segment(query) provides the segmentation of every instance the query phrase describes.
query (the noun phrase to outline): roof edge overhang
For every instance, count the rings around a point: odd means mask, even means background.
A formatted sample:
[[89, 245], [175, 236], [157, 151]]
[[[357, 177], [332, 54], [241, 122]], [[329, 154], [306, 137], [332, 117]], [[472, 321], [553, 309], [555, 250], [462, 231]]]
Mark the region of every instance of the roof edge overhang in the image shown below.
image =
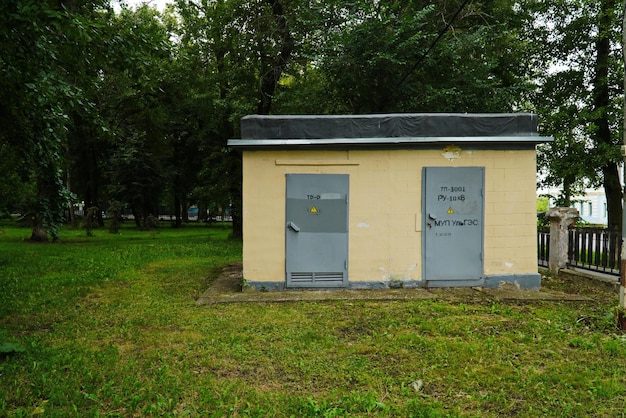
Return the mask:
[[246, 150], [280, 150], [303, 149], [333, 150], [366, 149], [370, 150], [379, 149], [437, 149], [449, 145], [455, 145], [478, 150], [501, 149], [534, 149], [537, 144], [554, 141], [552, 137], [532, 136], [476, 136], [454, 137], [402, 137], [372, 138], [344, 138], [310, 139], [228, 139], [228, 146], [235, 149]]

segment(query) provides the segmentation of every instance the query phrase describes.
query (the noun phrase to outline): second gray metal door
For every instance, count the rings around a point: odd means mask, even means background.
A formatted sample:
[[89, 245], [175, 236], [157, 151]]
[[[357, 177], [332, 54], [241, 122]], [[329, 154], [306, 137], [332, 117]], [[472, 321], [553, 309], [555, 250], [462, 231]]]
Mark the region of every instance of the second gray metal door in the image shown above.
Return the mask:
[[345, 287], [348, 283], [348, 206], [349, 176], [340, 174], [286, 174], [286, 284], [288, 288], [315, 288]]
[[482, 284], [483, 268], [483, 213], [484, 167], [424, 167], [423, 172], [423, 275], [429, 286], [469, 286]]

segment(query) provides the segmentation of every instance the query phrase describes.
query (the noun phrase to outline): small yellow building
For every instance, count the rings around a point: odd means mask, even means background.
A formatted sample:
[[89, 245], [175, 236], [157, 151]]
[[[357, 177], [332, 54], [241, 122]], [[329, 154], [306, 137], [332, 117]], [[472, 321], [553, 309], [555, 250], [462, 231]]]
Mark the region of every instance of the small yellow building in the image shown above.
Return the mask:
[[537, 117], [531, 114], [393, 114], [387, 115], [331, 116], [246, 116], [241, 121], [242, 138], [229, 140], [229, 146], [243, 151], [243, 275], [249, 289], [270, 290], [297, 288], [358, 288], [476, 286], [492, 287], [513, 286], [523, 289], [536, 289], [541, 286], [537, 267], [536, 214], [536, 144], [552, 140], [537, 135]]

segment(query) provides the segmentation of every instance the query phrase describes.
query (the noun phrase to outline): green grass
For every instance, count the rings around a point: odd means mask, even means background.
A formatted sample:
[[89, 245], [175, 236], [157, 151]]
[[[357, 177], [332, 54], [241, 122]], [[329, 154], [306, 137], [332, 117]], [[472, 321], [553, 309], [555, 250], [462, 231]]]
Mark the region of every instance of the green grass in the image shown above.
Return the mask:
[[[81, 231], [63, 230], [61, 244], [32, 244], [22, 241], [30, 232], [5, 224], [0, 235], [0, 344], [20, 349], [0, 358], [0, 416], [242, 416], [269, 417], [403, 416], [410, 417], [485, 416], [626, 416], [626, 341], [614, 328], [613, 308], [617, 303], [614, 293], [598, 290], [592, 302], [556, 302], [508, 303], [476, 298], [461, 303], [442, 300], [249, 303], [197, 306], [194, 302], [226, 264], [241, 259], [241, 244], [228, 238], [229, 230], [196, 226], [175, 230], [163, 227], [155, 235], [125, 227], [119, 236], [98, 229], [90, 239]], [[568, 280], [553, 280], [551, 285], [567, 291]]]

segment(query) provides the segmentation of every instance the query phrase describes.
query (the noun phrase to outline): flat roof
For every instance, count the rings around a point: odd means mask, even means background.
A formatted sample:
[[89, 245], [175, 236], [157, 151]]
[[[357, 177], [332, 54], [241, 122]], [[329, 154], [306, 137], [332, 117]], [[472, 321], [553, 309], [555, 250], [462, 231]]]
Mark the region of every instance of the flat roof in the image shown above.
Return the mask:
[[340, 149], [365, 148], [369, 149], [384, 148], [428, 148], [448, 144], [462, 144], [474, 148], [501, 148], [505, 149], [518, 148], [532, 148], [539, 143], [552, 141], [552, 137], [542, 137], [537, 134], [537, 115], [528, 113], [496, 114], [428, 113], [424, 114], [329, 115], [252, 115], [241, 118], [241, 139], [230, 139], [227, 144], [232, 148], [251, 149], [280, 148], [284, 149], [323, 148]]

